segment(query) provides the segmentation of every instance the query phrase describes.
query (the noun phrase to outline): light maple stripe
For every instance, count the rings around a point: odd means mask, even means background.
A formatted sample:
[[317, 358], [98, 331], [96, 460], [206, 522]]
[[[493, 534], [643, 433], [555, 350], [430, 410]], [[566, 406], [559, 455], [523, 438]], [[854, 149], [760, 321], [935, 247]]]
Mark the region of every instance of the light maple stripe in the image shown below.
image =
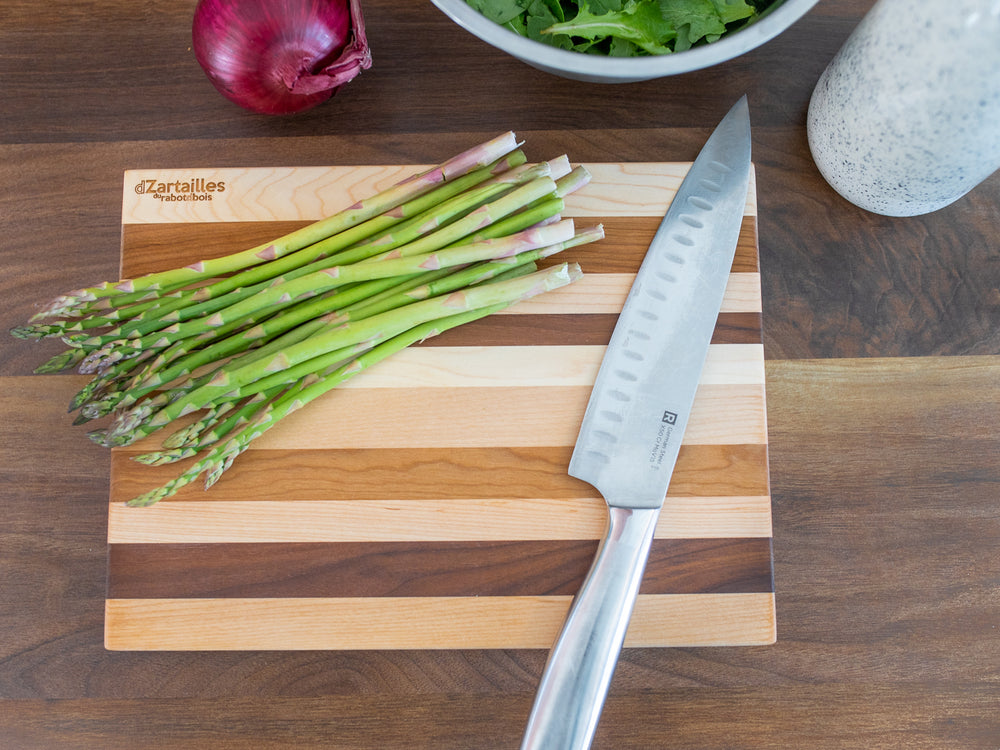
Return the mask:
[[[253, 442], [250, 450], [263, 449], [477, 447], [531, 447], [573, 445], [592, 389], [590, 385], [553, 387], [451, 388], [372, 388], [334, 389], [284, 419]], [[700, 385], [683, 441], [687, 445], [765, 444], [767, 439], [764, 384], [715, 385]], [[130, 446], [133, 452], [156, 449], [170, 430], [163, 430]]]
[[[592, 179], [585, 190], [578, 191], [567, 196], [564, 215], [572, 217], [650, 216], [662, 217], [690, 168], [690, 163], [629, 162], [625, 163], [585, 163], [586, 168], [591, 172]], [[749, 191], [744, 211], [744, 216], [757, 216], [755, 169], [751, 166]]]
[[[364, 165], [356, 166], [241, 168], [157, 169], [127, 170], [124, 175], [122, 218], [124, 224], [153, 223], [248, 221], [314, 221], [330, 215], [392, 186], [401, 180], [426, 169], [430, 165]], [[690, 163], [584, 163], [593, 176], [586, 190], [569, 195], [564, 213], [566, 217], [609, 216], [662, 216], [689, 168]], [[158, 199], [146, 187], [159, 183], [175, 185], [169, 193], [180, 196], [179, 186], [195, 180], [225, 184], [225, 190], [195, 191], [212, 199], [192, 201], [173, 201]], [[753, 175], [744, 215], [757, 215], [756, 194]]]
[[[472, 389], [360, 389], [329, 393], [282, 421], [255, 443], [260, 448], [318, 448], [539, 446], [574, 445], [578, 433], [580, 420], [590, 396], [591, 385], [577, 387]], [[763, 385], [700, 385], [683, 441], [687, 444], [766, 444]]]
[[[379, 365], [347, 381], [342, 388], [366, 388], [443, 387], [450, 388], [523, 386], [592, 386], [607, 347], [595, 345], [581, 346], [505, 346], [415, 347], [404, 349]], [[763, 346], [758, 344], [717, 344], [710, 346], [700, 381], [704, 384], [764, 384]]]
[[[497, 314], [581, 314], [620, 313], [636, 274], [620, 273], [588, 273], [584, 272], [583, 277], [571, 284], [523, 301]], [[720, 312], [725, 313], [760, 313], [762, 309], [760, 274], [753, 272], [730, 273]]]
[[[562, 624], [572, 600], [569, 596], [526, 597], [301, 598], [275, 599], [113, 599], [105, 601], [106, 647], [113, 650], [267, 650], [442, 649], [550, 648]], [[625, 641], [625, 647], [752, 645], [772, 643], [775, 639], [774, 597], [773, 593], [639, 595]]]
[[[596, 498], [549, 499], [453, 498], [409, 500], [267, 501], [190, 501], [182, 503], [161, 503], [149, 508], [130, 508], [121, 503], [110, 504], [108, 524], [108, 543], [263, 543], [422, 541], [495, 541], [599, 539], [603, 532], [607, 515], [604, 502]], [[770, 501], [769, 496], [736, 496], [728, 497], [668, 497], [656, 529], [656, 538], [726, 538], [771, 536]]]

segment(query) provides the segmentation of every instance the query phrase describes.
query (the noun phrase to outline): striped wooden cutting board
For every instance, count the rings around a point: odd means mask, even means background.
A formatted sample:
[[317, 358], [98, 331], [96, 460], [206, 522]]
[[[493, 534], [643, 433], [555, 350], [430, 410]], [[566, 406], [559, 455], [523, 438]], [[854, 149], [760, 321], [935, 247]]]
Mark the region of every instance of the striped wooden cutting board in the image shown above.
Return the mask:
[[[588, 164], [595, 180], [568, 201], [566, 213], [582, 226], [602, 221], [607, 239], [563, 254], [586, 272], [581, 281], [406, 350], [288, 418], [256, 442], [209, 492], [194, 484], [152, 508], [127, 508], [124, 501], [173, 477], [179, 466], [142, 467], [129, 458], [156, 446], [154, 438], [112, 453], [105, 645], [114, 650], [548, 648], [595, 553], [605, 522], [604, 502], [592, 488], [566, 474], [572, 447], [607, 340], [642, 256], [689, 164], [664, 163]], [[751, 188], [730, 284], [625, 645], [676, 646], [764, 644], [775, 640], [768, 461], [755, 190]], [[419, 168], [411, 166], [134, 171], [124, 174], [122, 276], [131, 276], [253, 246], [381, 190]]]

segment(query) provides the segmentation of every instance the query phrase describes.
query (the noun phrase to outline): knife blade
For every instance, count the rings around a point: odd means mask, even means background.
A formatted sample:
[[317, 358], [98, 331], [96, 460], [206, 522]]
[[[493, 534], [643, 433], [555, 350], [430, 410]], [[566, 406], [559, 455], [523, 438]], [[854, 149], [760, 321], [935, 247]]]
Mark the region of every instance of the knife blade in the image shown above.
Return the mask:
[[750, 121], [746, 96], [734, 105], [709, 138], [684, 179], [652, 241], [625, 302], [598, 373], [569, 466], [569, 474], [594, 485], [608, 504], [608, 525], [592, 565], [570, 609], [561, 632], [549, 654], [524, 735], [521, 750], [586, 750], [592, 742], [637, 596], [657, 522], [681, 444], [733, 262], [749, 187], [750, 169]]

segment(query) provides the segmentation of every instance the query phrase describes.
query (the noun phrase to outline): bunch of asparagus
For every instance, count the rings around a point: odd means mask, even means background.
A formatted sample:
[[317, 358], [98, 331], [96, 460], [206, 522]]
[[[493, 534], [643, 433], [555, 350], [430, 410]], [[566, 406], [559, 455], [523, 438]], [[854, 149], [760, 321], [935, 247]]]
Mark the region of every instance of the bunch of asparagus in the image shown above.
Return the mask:
[[575, 263], [538, 268], [537, 262], [564, 249], [603, 238], [601, 225], [580, 230], [561, 216], [564, 196], [588, 183], [590, 175], [564, 157], [529, 165], [513, 133], [506, 133], [335, 214], [260, 246], [187, 266], [75, 290], [54, 299], [13, 335], [23, 338], [60, 337], [70, 347], [35, 370], [46, 373], [74, 367], [93, 376], [72, 400], [69, 411], [79, 411], [75, 425], [107, 417], [106, 425], [87, 434], [104, 446], [126, 446], [194, 414], [160, 442], [163, 448], [135, 458], [153, 466], [200, 456], [171, 482], [128, 501], [133, 507], [153, 504], [203, 475], [209, 488], [251, 442], [282, 418], [397, 351], [456, 326], [487, 316], [526, 298], [570, 283], [582, 275]]

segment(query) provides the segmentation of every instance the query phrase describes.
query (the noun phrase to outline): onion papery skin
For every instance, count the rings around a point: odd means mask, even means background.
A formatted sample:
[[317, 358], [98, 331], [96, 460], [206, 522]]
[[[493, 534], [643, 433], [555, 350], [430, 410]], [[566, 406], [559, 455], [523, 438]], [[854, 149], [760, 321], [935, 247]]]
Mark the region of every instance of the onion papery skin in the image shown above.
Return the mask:
[[195, 56], [211, 82], [225, 97], [245, 108], [258, 113], [276, 115], [296, 113], [309, 109], [329, 99], [335, 91], [372, 65], [372, 61], [359, 0], [199, 0], [194, 15], [192, 37]]

